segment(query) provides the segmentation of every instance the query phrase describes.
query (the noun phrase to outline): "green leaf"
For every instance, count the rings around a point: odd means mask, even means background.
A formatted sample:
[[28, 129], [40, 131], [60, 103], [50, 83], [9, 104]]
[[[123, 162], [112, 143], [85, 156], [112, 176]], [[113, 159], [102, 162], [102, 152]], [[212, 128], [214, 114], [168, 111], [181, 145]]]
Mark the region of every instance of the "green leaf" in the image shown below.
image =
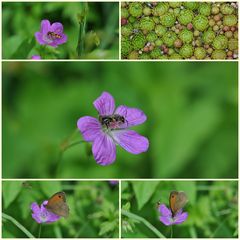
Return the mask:
[[20, 181], [4, 181], [3, 184], [2, 189], [3, 187], [3, 193], [4, 207], [6, 208], [15, 200], [22, 189], [22, 182]]
[[26, 39], [24, 40], [12, 56], [11, 58], [16, 59], [27, 59], [28, 55], [32, 49], [35, 45], [35, 38], [30, 39], [32, 40]]
[[135, 181], [137, 182], [132, 182], [133, 187], [136, 197], [138, 205], [138, 209], [140, 210], [148, 201], [151, 197], [155, 191], [156, 187], [158, 186], [159, 182], [155, 181], [144, 181], [146, 182], [140, 181]]
[[126, 181], [122, 181], [121, 184], [121, 190], [122, 192], [128, 188], [128, 182]]
[[62, 191], [62, 187], [60, 182], [58, 181], [43, 181], [39, 182], [41, 188], [44, 193], [47, 197], [51, 197], [54, 194], [60, 191]]
[[113, 222], [103, 222], [100, 226], [100, 230], [99, 235], [102, 236], [109, 232], [114, 231], [116, 227], [116, 221], [111, 221]]

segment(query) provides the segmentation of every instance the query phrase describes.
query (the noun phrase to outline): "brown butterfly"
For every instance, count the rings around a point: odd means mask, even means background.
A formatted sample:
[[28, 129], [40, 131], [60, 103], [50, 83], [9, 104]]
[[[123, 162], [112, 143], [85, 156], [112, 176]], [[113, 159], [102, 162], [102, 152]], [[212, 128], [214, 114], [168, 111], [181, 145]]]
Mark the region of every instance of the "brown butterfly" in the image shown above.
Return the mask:
[[69, 208], [66, 202], [66, 196], [64, 192], [57, 192], [49, 199], [47, 205], [45, 207], [51, 212], [59, 216], [66, 217], [64, 218], [68, 217], [69, 213]]
[[180, 191], [173, 191], [170, 193], [169, 202], [170, 208], [173, 215], [173, 216], [181, 209], [185, 206], [188, 201], [187, 195], [184, 192]]

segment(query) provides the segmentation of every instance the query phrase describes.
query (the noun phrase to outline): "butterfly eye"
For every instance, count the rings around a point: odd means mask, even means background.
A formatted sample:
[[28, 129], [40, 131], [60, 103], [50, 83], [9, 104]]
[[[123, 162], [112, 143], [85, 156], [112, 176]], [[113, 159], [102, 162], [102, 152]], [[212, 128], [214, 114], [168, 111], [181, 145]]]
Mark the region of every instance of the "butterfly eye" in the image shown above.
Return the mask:
[[173, 198], [174, 198], [174, 195], [170, 196]]
[[61, 195], [58, 195], [59, 198], [61, 198]]

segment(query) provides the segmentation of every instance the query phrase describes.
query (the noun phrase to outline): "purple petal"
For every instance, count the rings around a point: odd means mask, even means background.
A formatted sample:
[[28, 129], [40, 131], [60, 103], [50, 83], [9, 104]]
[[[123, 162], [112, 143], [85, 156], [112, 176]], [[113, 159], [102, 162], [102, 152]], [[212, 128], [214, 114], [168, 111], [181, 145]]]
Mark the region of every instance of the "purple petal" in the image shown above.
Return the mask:
[[97, 163], [101, 165], [107, 165], [111, 164], [115, 161], [116, 157], [116, 148], [115, 144], [111, 138], [106, 134], [102, 133], [103, 134], [98, 135], [96, 139], [95, 139], [93, 143], [92, 150], [94, 157]]
[[52, 24], [50, 28], [50, 31], [55, 33], [59, 34], [63, 33], [63, 25], [60, 23], [58, 22], [56, 22]]
[[41, 222], [42, 224], [42, 221], [39, 214], [37, 214], [33, 213], [32, 216], [32, 217], [36, 222], [40, 224]]
[[41, 28], [40, 32], [44, 35], [48, 33], [50, 30], [51, 25], [49, 21], [47, 20], [42, 20], [41, 23]]
[[165, 204], [160, 204], [160, 206], [158, 208], [159, 211], [161, 216], [168, 217], [172, 217], [172, 213], [170, 209], [167, 208]]
[[184, 213], [178, 214], [173, 218], [174, 224], [180, 224], [184, 222], [184, 220], [185, 222], [188, 216], [188, 213], [186, 212], [182, 212]]
[[31, 210], [35, 213], [36, 213], [40, 212], [40, 208], [38, 204], [35, 202], [31, 204]]
[[114, 111], [115, 107], [115, 103], [114, 99], [111, 94], [110, 94], [107, 92], [103, 92], [100, 97], [95, 100], [93, 104], [94, 104], [94, 106], [97, 110], [100, 116], [101, 115], [103, 116], [108, 115], [112, 115]]
[[141, 124], [146, 121], [147, 118], [143, 111], [139, 110], [141, 109], [134, 108], [130, 108], [126, 106], [121, 105], [116, 109], [115, 113], [120, 115], [124, 117], [126, 120], [126, 126], [128, 127], [135, 126]]
[[61, 34], [61, 38], [55, 40], [54, 42], [59, 45], [64, 43], [67, 42], [67, 36], [65, 34]]
[[136, 132], [132, 130], [115, 130], [117, 131], [112, 131], [112, 134], [115, 141], [123, 148], [127, 151], [133, 154], [138, 154], [147, 151], [149, 146], [149, 142], [148, 139], [140, 135]]
[[92, 117], [86, 116], [81, 118], [80, 118], [77, 123], [77, 126], [78, 128], [81, 132], [85, 141], [94, 141], [94, 140], [97, 136], [101, 134], [101, 125], [97, 119]]
[[165, 225], [168, 226], [173, 224], [172, 219], [173, 218], [169, 217], [160, 216], [159, 220]]
[[35, 35], [35, 37], [37, 41], [40, 45], [44, 45], [48, 43], [44, 40], [43, 35], [41, 32], [36, 32]]
[[39, 55], [34, 55], [30, 58], [34, 60], [40, 60], [41, 58], [41, 56]]

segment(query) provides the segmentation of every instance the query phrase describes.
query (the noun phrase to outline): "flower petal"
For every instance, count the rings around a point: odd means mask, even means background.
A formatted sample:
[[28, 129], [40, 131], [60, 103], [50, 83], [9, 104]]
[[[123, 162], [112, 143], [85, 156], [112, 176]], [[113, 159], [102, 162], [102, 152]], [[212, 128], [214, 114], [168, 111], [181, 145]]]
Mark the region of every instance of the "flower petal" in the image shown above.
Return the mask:
[[33, 219], [38, 223], [42, 223], [42, 221], [39, 214], [37, 214], [33, 213], [32, 216]]
[[65, 44], [63, 43], [67, 42], [67, 36], [65, 34], [61, 34], [61, 38], [55, 40], [55, 43], [59, 45], [61, 44]]
[[35, 37], [37, 41], [40, 45], [44, 45], [48, 43], [44, 40], [43, 35], [41, 32], [36, 32], [35, 35]]
[[31, 210], [35, 213], [36, 213], [40, 212], [40, 208], [38, 204], [35, 202], [34, 201], [31, 205]]
[[115, 144], [111, 138], [106, 134], [102, 133], [103, 134], [98, 135], [98, 137], [94, 140], [92, 148], [92, 151], [95, 159], [98, 164], [103, 165], [107, 165], [111, 164], [115, 161], [116, 157], [116, 148]]
[[167, 208], [165, 204], [160, 204], [159, 208], [158, 206], [159, 213], [160, 211], [161, 216], [168, 217], [172, 217], [172, 213], [171, 210]]
[[121, 105], [116, 109], [115, 113], [120, 115], [124, 117], [126, 121], [126, 127], [136, 126], [137, 125], [141, 124], [146, 121], [147, 118], [143, 111], [139, 110], [141, 109], [134, 108], [130, 108], [126, 106], [122, 105]]
[[49, 21], [47, 20], [42, 20], [41, 23], [41, 28], [40, 32], [44, 35], [48, 33], [50, 30], [51, 25]]
[[159, 220], [165, 225], [168, 226], [173, 224], [172, 219], [173, 218], [169, 217], [160, 216]]
[[136, 132], [132, 130], [114, 130], [116, 131], [112, 131], [112, 135], [115, 141], [123, 148], [127, 151], [133, 154], [138, 154], [147, 151], [149, 146], [149, 142], [148, 139], [140, 135]]
[[174, 222], [174, 224], [180, 224], [184, 222], [184, 220], [185, 222], [188, 216], [188, 213], [186, 212], [182, 212], [184, 213], [178, 214], [176, 215], [173, 220]]
[[50, 31], [56, 33], [56, 34], [60, 34], [63, 33], [63, 25], [61, 23], [57, 22], [56, 22], [52, 24], [50, 28]]
[[107, 92], [103, 92], [100, 97], [95, 100], [93, 104], [94, 104], [94, 106], [97, 110], [100, 115], [104, 116], [108, 115], [112, 115], [114, 111], [115, 107], [115, 103], [114, 99], [111, 94], [110, 94]]
[[80, 118], [77, 123], [77, 126], [78, 128], [81, 132], [85, 141], [94, 141], [95, 138], [100, 134], [101, 134], [101, 125], [97, 119], [92, 117], [86, 116], [81, 118]]

